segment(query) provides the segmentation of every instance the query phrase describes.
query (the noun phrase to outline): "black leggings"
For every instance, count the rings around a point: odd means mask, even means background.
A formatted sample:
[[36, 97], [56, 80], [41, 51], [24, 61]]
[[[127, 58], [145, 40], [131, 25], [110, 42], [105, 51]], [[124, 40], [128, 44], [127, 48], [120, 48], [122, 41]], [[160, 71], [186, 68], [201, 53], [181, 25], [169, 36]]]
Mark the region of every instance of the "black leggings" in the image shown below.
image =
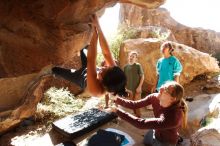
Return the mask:
[[82, 67], [80, 69], [73, 72], [71, 72], [71, 69], [67, 69], [59, 67], [53, 67], [52, 69], [52, 73], [56, 76], [62, 77], [63, 78], [74, 83], [79, 86], [81, 87], [79, 88], [85, 89], [87, 84], [86, 82], [87, 78], [87, 57], [84, 52], [83, 50], [88, 48], [86, 47], [84, 48], [80, 51], [80, 52]]

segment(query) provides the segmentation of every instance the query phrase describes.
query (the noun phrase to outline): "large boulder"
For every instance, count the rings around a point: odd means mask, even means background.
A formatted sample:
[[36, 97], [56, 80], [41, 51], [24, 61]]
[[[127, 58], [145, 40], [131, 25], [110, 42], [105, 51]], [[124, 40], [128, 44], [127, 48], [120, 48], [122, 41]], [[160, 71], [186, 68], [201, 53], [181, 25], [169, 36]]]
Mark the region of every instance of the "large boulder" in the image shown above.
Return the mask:
[[[116, 4], [117, 0], [95, 0], [91, 1], [83, 0], [78, 1], [62, 0], [50, 0], [46, 1], [44, 0], [36, 1], [32, 0], [28, 1], [27, 0], [22, 2], [13, 0], [12, 1], [2, 0], [0, 3], [0, 45], [1, 60], [0, 69], [0, 77], [9, 77], [22, 75], [36, 72], [41, 70], [41, 68], [49, 64], [59, 65], [74, 58], [72, 57], [89, 42], [91, 34], [91, 29], [88, 24], [90, 16], [103, 8]], [[165, 0], [124, 0], [123, 2], [142, 5], [147, 8], [149, 3], [150, 8], [156, 7], [163, 3]]]
[[195, 133], [190, 137], [192, 144], [192, 145], [199, 146], [205, 146], [210, 145], [215, 146], [219, 145], [220, 141], [220, 123], [219, 125], [220, 119], [220, 94], [215, 94], [211, 95], [205, 94], [203, 95], [199, 95], [193, 98], [193, 102], [188, 103], [189, 109], [189, 115], [188, 122], [190, 133]]
[[134, 36], [136, 36], [133, 38], [156, 38], [160, 40], [163, 40], [176, 41], [175, 37], [172, 33], [171, 30], [168, 29], [163, 27], [155, 26], [145, 26], [143, 27], [131, 27], [127, 29], [128, 31], [132, 30], [134, 32]]
[[145, 8], [152, 9], [158, 7], [163, 4], [164, 4], [166, 0], [119, 0], [120, 3], [124, 3], [135, 4], [137, 6], [139, 6]]
[[191, 144], [194, 146], [218, 146], [220, 143], [220, 129], [219, 125], [220, 119], [217, 119], [215, 120], [209, 125], [200, 129], [195, 133], [191, 136]]
[[41, 100], [45, 91], [52, 86], [59, 88], [63, 87], [67, 87], [71, 92], [76, 94], [81, 92], [80, 88], [68, 81], [57, 78], [55, 78], [47, 71], [49, 70], [47, 67], [42, 69], [43, 70], [39, 73], [35, 73], [27, 75], [25, 75], [15, 78], [9, 78], [1, 79], [0, 82], [1, 85], [0, 88], [2, 92], [0, 92], [0, 134], [12, 128], [18, 124], [24, 119], [34, 115], [35, 111], [36, 111], [37, 105]]
[[166, 28], [168, 28], [172, 32], [176, 39], [176, 42], [189, 46], [206, 53], [212, 54], [218, 58], [220, 61], [220, 48], [219, 50], [220, 42], [220, 33], [212, 30], [208, 30], [200, 28], [191, 28], [184, 25], [183, 25], [175, 20], [171, 17], [169, 11], [163, 8], [153, 9], [147, 9], [128, 4], [123, 4], [120, 8], [120, 23], [124, 26], [130, 27], [159, 26]]
[[[1, 11], [0, 16], [1, 21], [0, 26], [1, 62], [0, 68], [1, 72], [0, 77], [10, 77], [33, 73], [41, 70], [45, 66], [52, 63], [58, 65], [70, 60], [74, 57], [77, 51], [81, 49], [84, 45], [88, 43], [90, 35], [90, 29], [87, 24], [88, 22], [89, 14], [94, 13], [96, 5], [86, 5], [88, 10], [83, 12], [82, 7], [78, 6], [83, 4], [84, 1], [77, 1], [73, 2], [64, 0], [58, 1], [26, 1], [22, 2], [16, 1], [8, 1], [4, 0], [0, 2], [0, 7]], [[98, 8], [100, 9], [104, 4], [104, 3]], [[74, 8], [78, 7], [78, 10]]]
[[202, 127], [205, 126], [209, 125], [213, 119], [218, 118], [219, 118], [220, 108], [219, 102], [220, 100], [220, 94], [203, 94], [193, 97], [193, 102], [188, 102], [187, 104], [189, 108], [188, 121], [189, 129], [189, 133], [193, 133], [195, 132]]
[[0, 111], [3, 111], [13, 109], [17, 107], [24, 99], [22, 98], [25, 93], [26, 89], [27, 91], [28, 86], [37, 76], [36, 72], [35, 74], [30, 74], [22, 76], [15, 78], [6, 78], [0, 79], [0, 85], [1, 83], [0, 90], [3, 92], [0, 92]]
[[[126, 63], [127, 65], [128, 56], [129, 52], [134, 50], [138, 52], [139, 56], [139, 60], [138, 61], [143, 67], [145, 78], [145, 82], [148, 86], [147, 87], [149, 91], [151, 87], [151, 86], [156, 84], [156, 63], [159, 58], [163, 56], [160, 52], [160, 47], [163, 42], [162, 40], [155, 38], [149, 38], [147, 39], [142, 38], [138, 39], [132, 39], [124, 41], [120, 49], [120, 64], [122, 68]], [[174, 48], [174, 55], [179, 59], [183, 66], [183, 70], [180, 79], [181, 84], [185, 84], [190, 82], [195, 77], [202, 74], [215, 72], [219, 72], [219, 68], [218, 63], [215, 58], [206, 53], [201, 52], [195, 49], [185, 45], [173, 42], [171, 42]]]

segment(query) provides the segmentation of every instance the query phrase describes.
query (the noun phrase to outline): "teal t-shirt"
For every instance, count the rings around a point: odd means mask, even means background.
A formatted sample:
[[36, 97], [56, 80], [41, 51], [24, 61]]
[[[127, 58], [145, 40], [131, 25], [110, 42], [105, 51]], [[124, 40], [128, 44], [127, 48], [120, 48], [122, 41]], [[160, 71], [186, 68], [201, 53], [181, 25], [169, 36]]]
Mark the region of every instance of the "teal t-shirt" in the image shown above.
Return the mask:
[[169, 81], [173, 81], [175, 76], [180, 74], [182, 71], [182, 66], [179, 60], [174, 56], [170, 56], [169, 58], [160, 58], [157, 63], [156, 68], [157, 73], [159, 76], [158, 82], [157, 85], [157, 89], [159, 92], [160, 87], [166, 82]]

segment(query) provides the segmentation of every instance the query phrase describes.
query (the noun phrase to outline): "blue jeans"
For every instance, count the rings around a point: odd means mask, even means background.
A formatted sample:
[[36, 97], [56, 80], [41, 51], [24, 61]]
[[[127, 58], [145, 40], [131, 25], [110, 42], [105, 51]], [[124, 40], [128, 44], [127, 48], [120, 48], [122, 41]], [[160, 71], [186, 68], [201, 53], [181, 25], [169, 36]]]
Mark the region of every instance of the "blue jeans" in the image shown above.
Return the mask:
[[151, 129], [145, 134], [144, 139], [144, 144], [147, 146], [177, 146], [175, 144], [163, 143], [156, 139], [154, 130], [152, 129]]

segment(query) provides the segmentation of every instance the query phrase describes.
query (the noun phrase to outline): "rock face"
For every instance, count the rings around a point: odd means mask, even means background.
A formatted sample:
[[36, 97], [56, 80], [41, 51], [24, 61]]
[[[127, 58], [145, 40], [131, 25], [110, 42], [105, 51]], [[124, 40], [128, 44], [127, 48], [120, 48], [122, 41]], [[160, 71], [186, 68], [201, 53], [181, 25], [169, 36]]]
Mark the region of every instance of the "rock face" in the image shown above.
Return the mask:
[[[33, 1], [35, 0], [21, 2], [13, 0], [12, 1], [2, 0], [0, 3], [0, 49], [1, 56], [0, 73], [0, 77], [9, 77], [22, 75], [40, 71], [41, 68], [49, 64], [53, 64], [58, 65], [63, 64], [68, 61], [72, 60], [78, 50], [82, 49], [85, 45], [89, 43], [90, 33], [90, 28], [88, 24], [90, 15], [105, 7], [116, 4], [117, 0], [98, 0], [92, 1], [82, 0], [78, 1], [64, 0], [50, 0], [46, 1], [42, 0], [38, 1]], [[123, 2], [136, 3], [147, 7], [149, 1], [149, 7], [158, 6], [165, 1], [163, 0], [141, 0], [127, 0]]]
[[219, 50], [220, 42], [220, 33], [211, 30], [207, 30], [200, 28], [191, 28], [183, 25], [174, 20], [170, 15], [170, 14], [167, 10], [162, 8], [156, 9], [146, 9], [132, 5], [127, 4], [123, 4], [122, 6], [121, 4], [120, 15], [120, 23], [124, 25], [129, 27], [136, 26], [160, 26], [166, 28], [168, 28], [173, 34], [175, 38], [178, 43], [184, 44], [206, 53], [212, 54], [215, 56], [220, 58], [218, 55], [220, 54], [220, 48]]
[[1, 62], [0, 68], [1, 72], [0, 77], [10, 77], [33, 73], [41, 70], [41, 68], [49, 64], [54, 64], [58, 65], [70, 60], [75, 56], [76, 52], [82, 48], [88, 42], [90, 34], [90, 29], [87, 24], [89, 15], [90, 14], [95, 12], [95, 7], [91, 5], [87, 5], [88, 11], [82, 11], [75, 9], [79, 5], [83, 5], [83, 1], [72, 2], [64, 0], [58, 1], [26, 1], [21, 3], [18, 1], [5, 1], [0, 1], [0, 18], [2, 21], [0, 22]]
[[[193, 97], [193, 101], [192, 102], [188, 102], [187, 104], [189, 108], [188, 121], [189, 124], [187, 125], [190, 125], [190, 130], [189, 128], [190, 133], [194, 133], [195, 132], [200, 128], [203, 126], [207, 125], [209, 124], [204, 122], [208, 121], [206, 120], [212, 118], [216, 118], [219, 116], [215, 114], [219, 112], [219, 110], [218, 108], [214, 109], [215, 105], [219, 104], [216, 102], [219, 96], [218, 94], [208, 95], [210, 94], [203, 94], [195, 97]], [[215, 104], [214, 106], [212, 105]]]
[[206, 145], [218, 146], [220, 142], [220, 124], [219, 126], [220, 118], [219, 119], [220, 115], [219, 116], [220, 110], [220, 103], [219, 105], [220, 99], [220, 94], [214, 94], [212, 95], [202, 95], [194, 97], [194, 98], [193, 102], [189, 103], [189, 109], [190, 109], [189, 113], [189, 117], [188, 121], [192, 128], [189, 130], [198, 130], [192, 135], [190, 139], [191, 139], [192, 145], [197, 146], [208, 146]]
[[47, 73], [48, 69], [49, 68], [45, 68], [39, 73], [35, 73], [18, 77], [16, 78], [10, 78], [2, 79], [0, 80], [0, 84], [4, 86], [0, 87], [1, 91], [0, 102], [0, 134], [11, 128], [15, 126], [22, 121], [22, 120], [31, 116], [35, 113], [38, 104], [43, 96], [44, 92], [49, 88], [52, 86], [54, 86], [58, 88], [64, 87], [68, 87], [69, 90], [73, 93], [79, 93], [80, 91], [79, 87], [78, 87], [72, 83], [54, 77]]
[[174, 36], [171, 31], [172, 30], [170, 30], [166, 28], [154, 26], [147, 26], [143, 27], [132, 27], [128, 29], [132, 29], [135, 33], [134, 32], [135, 37], [133, 38], [156, 38], [160, 40], [163, 40], [176, 41]]
[[25, 0], [21, 2], [16, 0], [1, 0], [0, 3], [0, 59], [0, 89], [2, 89], [0, 92], [0, 134], [15, 126], [25, 118], [30, 117], [35, 111], [38, 103], [42, 97], [43, 92], [50, 86], [59, 85], [68, 86], [72, 91], [76, 93], [77, 88], [73, 85], [64, 81], [54, 78], [47, 74], [47, 69], [41, 69], [50, 64], [57, 66], [58, 64], [68, 68], [79, 68], [80, 66], [79, 56], [77, 56], [78, 51], [88, 44], [90, 42], [91, 34], [91, 28], [88, 24], [90, 21], [90, 16], [96, 12], [102, 11], [107, 7], [112, 6], [118, 2], [137, 4], [140, 6], [148, 8], [153, 8], [157, 7], [165, 2], [165, 0], [94, 0], [90, 1], [86, 0], [40, 0], [36, 1], [32, 0]]
[[165, 0], [119, 0], [119, 2], [123, 3], [127, 3], [134, 4], [138, 6], [143, 7], [150, 9], [158, 7], [163, 4], [164, 4]]
[[[155, 84], [156, 84], [156, 63], [158, 59], [162, 56], [160, 52], [160, 46], [162, 43], [162, 41], [158, 39], [154, 38], [150, 38], [146, 39], [141, 38], [139, 39], [131, 39], [124, 42], [121, 47], [120, 52], [120, 65], [123, 67], [127, 62], [128, 54], [129, 52], [134, 50], [138, 52], [139, 56], [139, 62], [142, 66], [144, 71], [145, 79], [145, 83], [148, 85], [147, 90], [150, 90], [151, 86]], [[218, 72], [219, 70], [218, 64], [215, 58], [211, 57], [209, 54], [201, 52], [195, 49], [179, 43], [172, 42], [172, 44], [174, 48], [174, 55], [179, 59], [183, 66], [183, 70], [180, 79], [181, 84], [185, 84], [190, 82], [195, 76], [206, 73], [213, 72]]]
[[219, 124], [220, 120], [218, 119], [216, 120], [210, 124], [210, 125], [200, 129], [196, 133], [192, 135], [191, 140], [192, 145], [195, 146], [218, 146], [220, 142], [220, 129]]
[[35, 74], [31, 74], [22, 76], [15, 78], [5, 78], [0, 80], [1, 85], [0, 88], [1, 91], [5, 91], [4, 92], [0, 92], [0, 111], [3, 111], [13, 109], [21, 103], [23, 99], [22, 98], [25, 93], [24, 93], [28, 87], [28, 84], [36, 78], [37, 74], [36, 72]]

